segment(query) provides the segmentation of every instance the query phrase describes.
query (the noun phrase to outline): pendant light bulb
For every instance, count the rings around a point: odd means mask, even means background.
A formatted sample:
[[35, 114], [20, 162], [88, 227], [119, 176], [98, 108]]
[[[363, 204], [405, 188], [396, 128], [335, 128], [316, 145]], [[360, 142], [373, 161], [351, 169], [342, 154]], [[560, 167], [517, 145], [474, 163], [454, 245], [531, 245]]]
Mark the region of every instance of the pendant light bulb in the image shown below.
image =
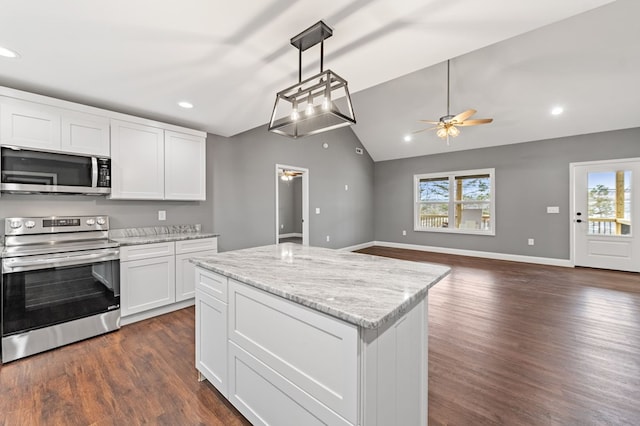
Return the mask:
[[306, 116], [310, 116], [314, 114], [315, 113], [315, 109], [313, 103], [313, 101], [311, 95], [310, 95], [307, 101], [307, 105], [305, 109], [305, 112]]
[[325, 96], [323, 99], [322, 105], [322, 109], [325, 111], [328, 111], [330, 108], [330, 104], [329, 97], [325, 95]]
[[296, 121], [300, 118], [299, 111], [298, 113], [297, 108], [294, 108], [291, 114], [291, 120]]

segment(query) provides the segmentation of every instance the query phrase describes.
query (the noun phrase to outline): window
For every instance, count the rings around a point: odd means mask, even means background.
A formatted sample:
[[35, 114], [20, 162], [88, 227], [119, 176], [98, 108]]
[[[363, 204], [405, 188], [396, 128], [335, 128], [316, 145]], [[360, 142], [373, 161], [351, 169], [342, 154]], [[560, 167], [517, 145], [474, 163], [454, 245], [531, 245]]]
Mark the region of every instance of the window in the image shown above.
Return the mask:
[[414, 191], [415, 197], [414, 220], [414, 231], [427, 231], [478, 234], [483, 235], [495, 235], [495, 212], [494, 169], [483, 169], [466, 171], [414, 175]]

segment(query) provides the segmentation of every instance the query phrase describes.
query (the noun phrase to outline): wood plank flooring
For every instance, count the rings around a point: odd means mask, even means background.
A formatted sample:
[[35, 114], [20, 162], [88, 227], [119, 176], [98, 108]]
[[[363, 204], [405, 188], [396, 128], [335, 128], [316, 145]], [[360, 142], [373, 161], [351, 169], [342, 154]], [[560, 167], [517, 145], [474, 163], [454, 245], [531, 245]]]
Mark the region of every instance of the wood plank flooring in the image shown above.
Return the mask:
[[[640, 425], [640, 274], [553, 267], [376, 247], [361, 252], [416, 261], [443, 263], [453, 267], [452, 274], [432, 288], [429, 298], [429, 425]], [[198, 382], [194, 362], [194, 308], [187, 309], [126, 326], [119, 331], [0, 366], [0, 425], [118, 425], [155, 424], [178, 425], [247, 425], [247, 421], [206, 382]]]

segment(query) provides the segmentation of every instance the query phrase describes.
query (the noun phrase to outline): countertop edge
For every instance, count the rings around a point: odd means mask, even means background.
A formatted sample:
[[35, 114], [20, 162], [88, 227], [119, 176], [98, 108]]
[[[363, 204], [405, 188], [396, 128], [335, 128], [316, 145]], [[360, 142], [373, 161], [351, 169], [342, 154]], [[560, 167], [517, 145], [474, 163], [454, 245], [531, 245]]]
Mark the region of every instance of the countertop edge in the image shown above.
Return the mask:
[[375, 320], [368, 320], [360, 316], [351, 314], [307, 299], [281, 290], [252, 279], [248, 277], [239, 275], [201, 260], [197, 257], [190, 259], [190, 262], [206, 270], [223, 275], [227, 277], [299, 304], [306, 307], [361, 327], [371, 329], [375, 329], [396, 318], [402, 315], [427, 295], [430, 288], [450, 274], [452, 269], [448, 268], [445, 272], [434, 279], [422, 289], [404, 301], [388, 313], [381, 317]]

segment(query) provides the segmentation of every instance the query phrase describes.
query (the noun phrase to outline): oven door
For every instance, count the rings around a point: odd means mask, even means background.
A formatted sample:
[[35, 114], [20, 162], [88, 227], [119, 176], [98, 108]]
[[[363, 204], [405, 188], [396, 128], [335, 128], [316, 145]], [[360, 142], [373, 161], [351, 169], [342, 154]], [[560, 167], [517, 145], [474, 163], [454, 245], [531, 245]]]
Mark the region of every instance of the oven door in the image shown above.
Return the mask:
[[7, 258], [2, 260], [2, 337], [26, 332], [115, 310], [119, 312], [120, 294], [119, 250], [115, 248], [77, 252]]

